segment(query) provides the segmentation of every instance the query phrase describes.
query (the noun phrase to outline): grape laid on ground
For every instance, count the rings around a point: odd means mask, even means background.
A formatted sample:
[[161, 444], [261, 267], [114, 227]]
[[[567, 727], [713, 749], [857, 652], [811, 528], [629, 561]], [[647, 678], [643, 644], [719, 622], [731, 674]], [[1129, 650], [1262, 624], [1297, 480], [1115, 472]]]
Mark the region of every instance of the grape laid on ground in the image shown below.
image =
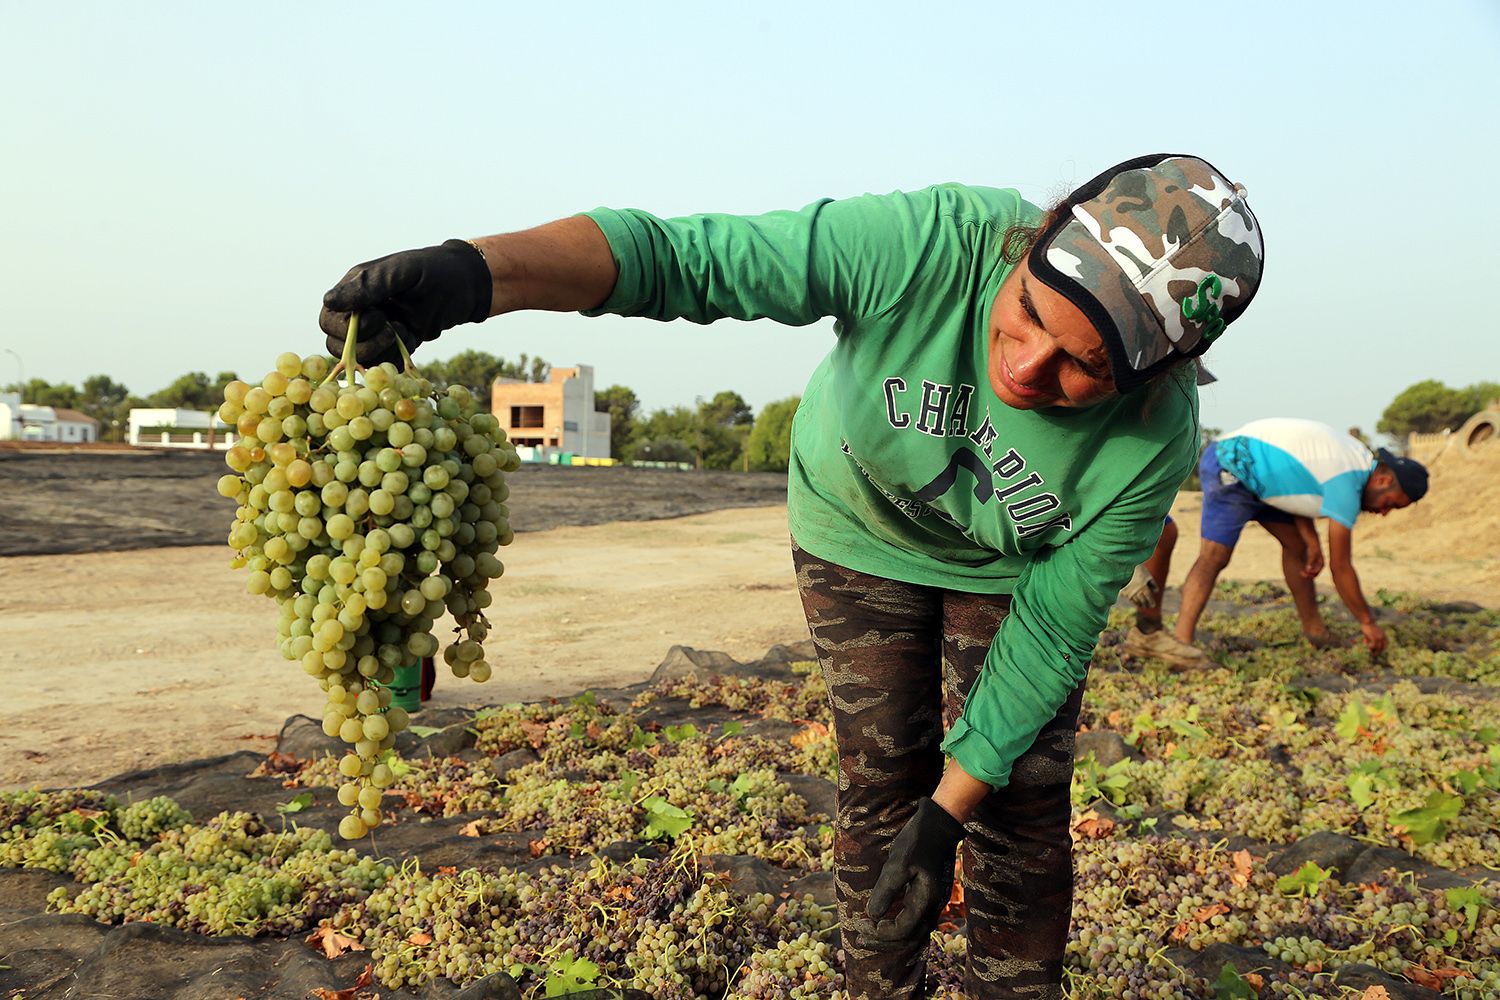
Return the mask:
[[[586, 692], [573, 698], [487, 707], [454, 724], [473, 742], [451, 757], [433, 752], [438, 733], [408, 753], [381, 752], [387, 814], [415, 843], [397, 860], [374, 858], [371, 840], [343, 850], [291, 809], [281, 818], [209, 808], [198, 822], [173, 799], [146, 790], [132, 803], [94, 789], [0, 792], [0, 868], [31, 868], [49, 886], [48, 909], [114, 923], [145, 921], [207, 935], [331, 938], [360, 951], [381, 988], [431, 995], [490, 976], [509, 976], [527, 1000], [593, 987], [636, 987], [657, 1000], [848, 1000], [841, 935], [831, 900], [834, 827], [827, 807], [838, 777], [827, 687], [814, 663], [661, 681], [640, 692]], [[1432, 996], [1470, 1000], [1500, 997], [1500, 889], [1492, 880], [1500, 846], [1499, 612], [1447, 609], [1403, 599], [1383, 669], [1339, 650], [1314, 651], [1299, 643], [1295, 608], [1262, 589], [1221, 604], [1209, 667], [1185, 676], [1151, 663], [1121, 664], [1110, 634], [1093, 661], [1078, 738], [1124, 754], [1106, 765], [1087, 748], [1073, 775], [1075, 888], [1062, 995], [1070, 1000], [1140, 1000]], [[966, 910], [956, 900], [928, 941], [926, 996], [954, 1000], [964, 995]], [[337, 754], [309, 760], [273, 753], [250, 777], [296, 800], [350, 784]]]
[[391, 705], [394, 670], [439, 651], [433, 623], [446, 611], [454, 615], [460, 637], [443, 652], [454, 675], [484, 682], [492, 674], [482, 646], [491, 628], [484, 612], [492, 600], [486, 585], [504, 572], [497, 548], [511, 542], [505, 473], [519, 467], [518, 455], [493, 415], [479, 411], [469, 391], [458, 385], [436, 394], [428, 381], [385, 364], [366, 371], [363, 384], [327, 384], [328, 360], [284, 353], [258, 386], [236, 380], [226, 384], [219, 416], [242, 436], [225, 454], [231, 473], [219, 479], [218, 492], [239, 504], [227, 542], [236, 552], [231, 565], [248, 570], [247, 591], [272, 597], [279, 607], [279, 650], [320, 683], [327, 695], [322, 728], [349, 746], [337, 767], [343, 778], [337, 799], [351, 810], [338, 829], [345, 839], [359, 839], [382, 822], [381, 798], [395, 778], [381, 758], [409, 722], [405, 709]]

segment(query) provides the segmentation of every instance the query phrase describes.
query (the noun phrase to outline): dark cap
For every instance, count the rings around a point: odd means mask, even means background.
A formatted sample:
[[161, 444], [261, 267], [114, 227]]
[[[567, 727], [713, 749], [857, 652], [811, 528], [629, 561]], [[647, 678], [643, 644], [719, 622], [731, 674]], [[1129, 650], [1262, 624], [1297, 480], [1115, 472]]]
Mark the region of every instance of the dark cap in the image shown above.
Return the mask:
[[1386, 449], [1381, 448], [1377, 450], [1377, 459], [1392, 470], [1402, 490], [1411, 501], [1415, 502], [1424, 497], [1428, 489], [1428, 471], [1421, 463], [1409, 458], [1395, 456]]

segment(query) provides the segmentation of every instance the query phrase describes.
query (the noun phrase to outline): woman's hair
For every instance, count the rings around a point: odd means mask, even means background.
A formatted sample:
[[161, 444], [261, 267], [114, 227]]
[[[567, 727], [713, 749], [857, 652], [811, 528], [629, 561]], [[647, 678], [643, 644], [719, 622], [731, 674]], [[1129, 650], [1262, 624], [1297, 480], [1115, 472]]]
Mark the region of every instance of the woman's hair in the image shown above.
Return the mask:
[[[1001, 256], [1004, 262], [1012, 266], [1018, 265], [1034, 247], [1041, 234], [1060, 217], [1070, 212], [1074, 202], [1074, 195], [1070, 194], [1054, 205], [1036, 225], [1014, 223], [1006, 229], [1001, 240]], [[1183, 367], [1193, 363], [1197, 359], [1185, 356], [1150, 378], [1143, 387], [1149, 393], [1142, 413], [1148, 416], [1158, 403], [1160, 396], [1175, 379], [1183, 376]]]
[[1018, 265], [1035, 244], [1042, 231], [1048, 227], [1068, 207], [1065, 202], [1053, 207], [1037, 225], [1014, 223], [1003, 233], [1001, 245], [1001, 255], [1006, 264]]

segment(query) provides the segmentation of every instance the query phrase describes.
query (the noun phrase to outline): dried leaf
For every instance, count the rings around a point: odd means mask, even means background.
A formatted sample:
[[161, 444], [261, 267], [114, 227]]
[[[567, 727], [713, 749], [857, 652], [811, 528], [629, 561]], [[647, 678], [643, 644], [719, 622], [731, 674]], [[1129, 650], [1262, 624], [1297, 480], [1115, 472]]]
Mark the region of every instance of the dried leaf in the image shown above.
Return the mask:
[[1215, 903], [1201, 907], [1194, 912], [1194, 920], [1200, 923], [1208, 921], [1214, 916], [1226, 914], [1230, 913], [1230, 908], [1226, 905], [1222, 903]]
[[249, 776], [251, 777], [263, 777], [281, 775], [298, 775], [309, 765], [310, 761], [304, 760], [294, 755], [272, 750]]
[[356, 1000], [356, 995], [373, 981], [373, 964], [367, 964], [352, 986], [341, 990], [329, 990], [321, 988], [316, 988], [309, 992], [319, 1000]]
[[481, 819], [476, 819], [461, 827], [458, 832], [460, 836], [473, 837], [478, 837], [482, 835], [480, 831], [481, 826], [484, 821]]
[[1230, 908], [1220, 902], [1203, 906], [1196, 910], [1191, 919], [1186, 919], [1178, 923], [1171, 932], [1172, 940], [1181, 941], [1190, 935], [1195, 925], [1206, 922], [1215, 916], [1230, 913]]
[[1074, 835], [1087, 839], [1100, 839], [1110, 836], [1116, 828], [1116, 822], [1110, 818], [1101, 816], [1095, 810], [1090, 810], [1080, 816], [1072, 828]]
[[545, 743], [548, 726], [542, 723], [526, 721], [522, 721], [519, 725], [533, 749], [541, 749]]
[[585, 732], [589, 740], [598, 741], [603, 733], [602, 727], [596, 722], [589, 722], [585, 728]]
[[329, 959], [334, 959], [350, 951], [362, 951], [366, 948], [356, 939], [342, 934], [326, 924], [320, 926], [305, 938], [305, 943], [316, 950], [320, 951]]
[[1124, 713], [1122, 709], [1114, 709], [1106, 717], [1107, 722], [1111, 728], [1119, 728], [1124, 718]]
[[1264, 978], [1261, 974], [1253, 972], [1246, 972], [1241, 976], [1250, 986], [1258, 992], [1261, 990], [1264, 984]]
[[436, 874], [449, 876], [458, 874], [458, 868], [455, 866], [439, 866]]
[[1253, 860], [1248, 850], [1242, 850], [1232, 853], [1231, 858], [1233, 866], [1230, 876], [1232, 884], [1238, 887], [1243, 887], [1249, 884], [1253, 868]]
[[1383, 985], [1373, 985], [1368, 987], [1361, 996], [1360, 1000], [1392, 1000], [1388, 991]]
[[955, 868], [953, 884], [948, 901], [939, 917], [947, 917], [957, 919], [967, 919], [967, 908], [965, 900], [965, 893], [962, 875], [962, 864], [961, 857], [955, 859]]
[[1403, 974], [1415, 983], [1433, 990], [1441, 992], [1449, 980], [1457, 978], [1465, 978], [1470, 977], [1469, 973], [1455, 968], [1447, 967], [1431, 970], [1415, 965], [1408, 965]]
[[528, 839], [528, 848], [532, 858], [540, 858], [549, 850], [552, 845], [552, 841], [548, 838], [544, 838]]
[[423, 931], [417, 931], [412, 934], [406, 939], [407, 943], [419, 946], [424, 946], [432, 943], [433, 937], [430, 933]]
[[792, 736], [790, 741], [793, 746], [800, 749], [812, 744], [827, 739], [829, 732], [828, 725], [817, 722], [811, 722], [803, 730]]

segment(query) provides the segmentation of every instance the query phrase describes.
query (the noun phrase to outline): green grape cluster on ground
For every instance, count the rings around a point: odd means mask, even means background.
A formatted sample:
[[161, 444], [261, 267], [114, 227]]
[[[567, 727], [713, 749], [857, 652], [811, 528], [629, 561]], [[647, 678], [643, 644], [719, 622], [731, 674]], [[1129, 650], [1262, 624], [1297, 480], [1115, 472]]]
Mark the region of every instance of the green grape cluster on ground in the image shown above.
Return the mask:
[[[206, 934], [336, 934], [363, 947], [382, 986], [415, 990], [440, 978], [463, 984], [500, 972], [515, 979], [528, 1000], [591, 987], [636, 987], [661, 1000], [847, 1000], [834, 908], [794, 887], [825, 885], [832, 866], [832, 819], [804, 799], [838, 777], [823, 677], [803, 665], [790, 676], [684, 678], [662, 683], [628, 704], [593, 696], [484, 708], [467, 721], [474, 745], [456, 757], [420, 757], [379, 750], [374, 764], [388, 770], [387, 817], [400, 825], [458, 816], [476, 845], [506, 838], [523, 861], [507, 867], [429, 867], [336, 850], [327, 834], [236, 812], [197, 823], [162, 796], [127, 805], [93, 790], [0, 793], [0, 866], [43, 869], [75, 881], [51, 896], [51, 907], [108, 922], [151, 920]], [[1262, 587], [1231, 595], [1238, 603], [1218, 620], [1214, 667], [1184, 676], [1150, 663], [1120, 664], [1107, 637], [1095, 661], [1080, 723], [1084, 738], [1119, 751], [1117, 763], [1084, 756], [1074, 774], [1076, 888], [1063, 991], [1072, 1000], [1253, 997], [1361, 997], [1342, 977], [1359, 971], [1428, 986], [1456, 1000], [1500, 997], [1500, 890], [1492, 879], [1500, 852], [1500, 713], [1483, 665], [1495, 654], [1491, 612], [1449, 612], [1406, 601], [1389, 631], [1402, 637], [1381, 665], [1301, 644], [1284, 598]], [[1275, 854], [1310, 833], [1343, 833], [1356, 848], [1383, 851], [1380, 865], [1348, 879], [1334, 864], [1272, 867]], [[963, 906], [954, 904], [926, 950], [929, 995], [961, 999], [966, 949]], [[343, 787], [340, 757], [267, 769], [290, 787]], [[753, 870], [783, 879], [785, 893], [762, 892], [716, 871], [725, 855], [759, 859]], [[660, 724], [654, 718], [690, 719], [682, 704], [712, 710], [714, 722]], [[1244, 972], [1196, 963], [1227, 947]], [[1434, 888], [1410, 872], [1446, 875]]]
[[219, 479], [218, 492], [239, 504], [227, 542], [236, 551], [231, 565], [248, 570], [247, 589], [277, 601], [281, 652], [319, 682], [327, 695], [323, 730], [350, 746], [340, 763], [339, 801], [351, 809], [338, 832], [355, 840], [381, 824], [383, 794], [396, 777], [378, 758], [409, 723], [406, 711], [391, 704], [395, 670], [438, 652], [433, 623], [446, 611], [454, 616], [461, 636], [443, 654], [455, 675], [483, 682], [492, 673], [482, 646], [491, 628], [484, 612], [493, 600], [486, 586], [504, 570], [495, 552], [511, 540], [505, 473], [519, 467], [518, 455], [493, 415], [481, 411], [462, 385], [435, 394], [429, 382], [386, 363], [364, 372], [364, 382], [329, 383], [328, 360], [286, 353], [258, 385], [230, 381], [218, 414], [242, 436], [225, 454], [232, 472]]

